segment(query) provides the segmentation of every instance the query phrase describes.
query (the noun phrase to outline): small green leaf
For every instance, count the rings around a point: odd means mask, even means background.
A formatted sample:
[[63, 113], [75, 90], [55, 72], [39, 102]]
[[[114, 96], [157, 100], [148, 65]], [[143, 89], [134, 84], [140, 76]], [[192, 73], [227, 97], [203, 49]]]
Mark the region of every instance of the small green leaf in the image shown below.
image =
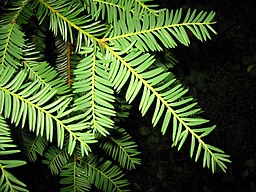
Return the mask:
[[195, 138], [192, 134], [191, 136], [191, 140], [190, 153], [190, 158], [194, 157], [193, 156], [195, 145]]
[[202, 146], [201, 142], [200, 141], [197, 149], [196, 158], [195, 156], [195, 161], [196, 163], [199, 157], [201, 152]]

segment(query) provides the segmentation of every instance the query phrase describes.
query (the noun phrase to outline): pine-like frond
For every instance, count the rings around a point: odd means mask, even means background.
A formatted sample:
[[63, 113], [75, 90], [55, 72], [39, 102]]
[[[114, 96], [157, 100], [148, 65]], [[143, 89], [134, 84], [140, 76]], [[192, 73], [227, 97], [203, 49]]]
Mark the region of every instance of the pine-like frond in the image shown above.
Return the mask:
[[35, 50], [41, 52], [39, 53], [44, 53], [46, 50], [46, 35], [48, 26], [47, 24], [49, 23], [45, 22], [42, 22], [39, 26], [38, 22], [36, 26], [35, 32], [32, 36], [30, 40], [31, 40], [31, 41], [35, 46]]
[[68, 185], [68, 186], [61, 188], [61, 192], [81, 192], [90, 191], [91, 187], [91, 184], [89, 180], [89, 177], [82, 166], [76, 161], [76, 160], [71, 163], [67, 164], [61, 172], [61, 177], [60, 184], [65, 185], [63, 186]]
[[228, 155], [225, 155], [223, 151], [207, 144], [201, 138], [205, 136], [215, 127], [206, 127], [203, 125], [209, 121], [197, 116], [200, 111], [197, 107], [197, 103], [190, 98], [184, 98], [184, 96], [188, 90], [183, 88], [181, 84], [176, 80], [173, 74], [169, 72], [165, 72], [165, 69], [161, 68], [152, 68], [155, 59], [149, 54], [137, 51], [137, 52], [127, 50], [119, 52], [115, 51], [110, 47], [106, 47], [109, 52], [106, 54], [110, 56], [106, 59], [112, 60], [109, 75], [115, 89], [119, 91], [128, 80], [131, 79], [126, 92], [126, 99], [129, 103], [133, 101], [140, 91], [143, 90], [140, 102], [139, 108], [143, 116], [144, 116], [150, 107], [155, 103], [155, 108], [152, 120], [152, 124], [155, 126], [162, 117], [163, 121], [161, 130], [164, 135], [170, 123], [173, 127], [173, 141], [174, 145], [178, 145], [178, 149], [180, 149], [190, 134], [191, 136], [191, 158], [194, 151], [197, 150], [195, 158], [196, 162], [201, 153], [201, 149], [204, 148], [203, 166], [211, 167], [213, 172], [216, 170], [216, 164], [224, 171], [228, 167], [223, 163], [230, 162]]
[[108, 192], [110, 191], [113, 192], [121, 192], [130, 191], [125, 188], [129, 185], [128, 180], [124, 179], [124, 174], [118, 166], [114, 165], [108, 160], [94, 156], [91, 155], [81, 161], [81, 166], [83, 167], [86, 174], [91, 183], [95, 185], [98, 189]]
[[[94, 136], [89, 129], [88, 125], [85, 121], [86, 114], [82, 114], [66, 118], [70, 113], [76, 109], [73, 108], [69, 109], [68, 106], [71, 100], [71, 99], [64, 96], [57, 99], [56, 96], [56, 91], [51, 90], [50, 86], [46, 86], [39, 90], [40, 85], [37, 81], [31, 82], [26, 82], [27, 75], [24, 69], [19, 72], [20, 73], [15, 74], [15, 70], [11, 68], [0, 69], [0, 114], [3, 114], [7, 118], [11, 117], [11, 121], [18, 125], [21, 121], [21, 127], [24, 127], [26, 120], [28, 120], [28, 126], [30, 131], [36, 132], [36, 135], [45, 136], [47, 140], [52, 141], [55, 134], [56, 134], [58, 147], [62, 148], [64, 143], [64, 133], [67, 132], [69, 136], [68, 153], [72, 154], [78, 141], [80, 143], [82, 155], [88, 154], [91, 150], [88, 144], [97, 142], [96, 141]], [[53, 102], [48, 103], [49, 99]]]
[[67, 165], [70, 158], [70, 157], [67, 152], [67, 147], [65, 147], [62, 149], [57, 148], [53, 146], [49, 148], [49, 149], [44, 155], [46, 159], [43, 160], [43, 163], [47, 165], [50, 169], [53, 175], [58, 175], [63, 168], [63, 167]]
[[2, 173], [1, 172], [0, 185], [0, 191], [7, 192], [28, 192], [27, 188], [26, 190], [26, 185], [18, 179], [12, 174], [8, 171], [7, 172], [6, 168], [13, 168], [24, 164], [18, 164], [20, 163], [16, 161], [18, 160], [0, 160], [0, 169]]
[[[23, 139], [21, 140], [22, 142], [23, 147], [24, 145], [24, 150], [26, 155], [29, 159], [30, 161], [35, 162], [36, 162], [37, 158], [38, 155], [43, 156], [43, 154], [48, 143], [45, 137], [37, 136], [36, 138], [33, 134], [29, 133], [28, 133], [23, 130], [22, 131]], [[25, 132], [25, 135], [24, 133]]]
[[56, 67], [55, 67], [58, 72], [59, 76], [61, 76], [62, 79], [66, 81], [70, 88], [72, 86], [72, 82], [74, 77], [74, 70], [81, 59], [78, 54], [75, 54], [74, 51], [75, 51], [69, 40], [66, 42], [65, 42], [61, 39], [58, 36], [55, 41], [55, 45], [58, 52], [57, 57], [55, 63]]
[[19, 152], [21, 151], [16, 149], [17, 146], [14, 144], [13, 143], [13, 139], [12, 141], [10, 129], [5, 120], [0, 113], [0, 155], [7, 155], [14, 154]]
[[139, 19], [141, 18], [144, 12], [151, 14], [157, 15], [158, 10], [154, 10], [159, 6], [155, 4], [152, 4], [152, 0], [128, 0], [130, 1], [122, 0], [86, 0], [84, 5], [87, 10], [91, 15], [97, 19], [105, 20], [109, 23], [111, 23], [115, 22], [124, 17], [126, 17], [126, 15], [131, 15], [136, 18]]
[[70, 92], [69, 89], [68, 85], [63, 78], [59, 77], [57, 71], [51, 66], [46, 62], [42, 61], [40, 56], [36, 50], [34, 45], [29, 43], [28, 44], [24, 50], [24, 59], [23, 64], [24, 68], [28, 71], [29, 77], [32, 81], [36, 81], [44, 87], [47, 86], [51, 86], [52, 90], [57, 90], [56, 94], [61, 95], [66, 95]]
[[[0, 171], [1, 175], [0, 180], [0, 191], [7, 192], [24, 191], [24, 192], [29, 190], [26, 189], [26, 185], [9, 172], [7, 169], [14, 168], [26, 164], [26, 162], [21, 160], [7, 160], [8, 156], [8, 155], [13, 154], [20, 152], [20, 151], [16, 149], [17, 147], [13, 142], [13, 141], [11, 137], [11, 133], [10, 129], [2, 115], [0, 113]], [[1, 156], [5, 156], [3, 160]]]
[[136, 47], [143, 51], [162, 51], [163, 46], [167, 48], [173, 48], [177, 46], [177, 41], [187, 46], [189, 45], [190, 41], [188, 33], [188, 30], [192, 32], [195, 36], [197, 38], [202, 41], [206, 41], [207, 39], [211, 39], [210, 32], [216, 33], [214, 29], [210, 26], [215, 23], [213, 20], [215, 13], [213, 12], [208, 13], [203, 11], [197, 13], [195, 9], [192, 13], [189, 8], [184, 19], [182, 19], [182, 9], [178, 9], [180, 10], [174, 11], [164, 10], [160, 11], [158, 16], [150, 14], [144, 14], [141, 20], [139, 20], [131, 16], [128, 16], [121, 20], [113, 24], [114, 26], [110, 32], [104, 36], [107, 38], [105, 40], [115, 46], [123, 50], [127, 47], [134, 42]]
[[4, 25], [13, 23], [18, 23], [19, 25], [23, 24], [27, 24], [27, 23], [32, 16], [33, 16], [33, 12], [32, 8], [30, 4], [30, 0], [18, 0], [14, 1], [7, 2], [5, 3], [9, 5], [8, 6], [4, 11], [3, 16], [1, 21], [1, 25]]
[[39, 0], [38, 16], [41, 23], [47, 14], [50, 16], [50, 28], [54, 33], [56, 37], [60, 33], [66, 43], [69, 38], [72, 45], [74, 42], [74, 36], [72, 27], [76, 29], [77, 35], [76, 43], [77, 47], [76, 50], [79, 51], [81, 46], [86, 46], [92, 42], [90, 41], [96, 37], [103, 36], [105, 33], [106, 29], [105, 25], [99, 23], [99, 21], [95, 21], [88, 15], [80, 14], [84, 12], [84, 8], [82, 4], [78, 3], [75, 1], [69, 1], [67, 0], [63, 1], [53, 0], [55, 1], [43, 0]]
[[115, 115], [114, 107], [112, 104], [115, 99], [113, 95], [114, 93], [111, 87], [111, 84], [108, 79], [108, 69], [107, 65], [109, 61], [105, 59], [103, 55], [99, 52], [96, 54], [93, 48], [83, 48], [82, 46], [82, 51], [79, 53], [84, 54], [84, 59], [81, 60], [74, 72], [75, 77], [75, 81], [73, 85], [73, 91], [75, 94], [79, 94], [79, 98], [76, 99], [74, 103], [78, 110], [83, 110], [86, 115], [91, 128], [94, 132], [98, 132], [103, 135], [109, 134], [108, 129], [112, 129], [114, 125], [113, 121], [110, 117]]
[[[122, 167], [128, 169], [128, 170], [135, 169], [136, 165], [140, 165], [141, 161], [142, 160], [136, 156], [141, 153], [137, 151], [137, 146], [134, 141], [131, 140], [131, 136], [122, 128], [119, 128], [112, 132], [111, 131], [111, 136], [109, 136], [101, 141], [99, 147], [105, 152], [109, 155], [115, 160], [117, 160]], [[116, 135], [115, 133], [116, 130]]]
[[132, 105], [127, 103], [125, 99], [125, 98], [117, 96], [116, 95], [114, 106], [116, 110], [116, 116], [114, 117], [114, 121], [117, 123], [121, 122], [119, 121], [124, 121], [129, 115], [129, 111], [132, 107]]
[[12, 6], [16, 8], [13, 9], [16, 9], [18, 12], [14, 15], [16, 15], [14, 19], [16, 20], [17, 24], [22, 25], [27, 24], [31, 18], [33, 15], [34, 17], [34, 11], [32, 6], [31, 5], [31, 1], [29, 0], [15, 0], [17, 1], [12, 1]]
[[164, 49], [162, 53], [156, 54], [156, 61], [154, 63], [155, 66], [163, 68], [167, 71], [173, 68], [178, 62], [177, 58], [175, 57], [171, 51], [172, 50], [166, 49]]
[[[13, 124], [26, 127], [37, 135], [37, 140], [27, 142], [31, 150], [31, 159], [36, 160], [36, 153], [43, 154], [47, 140], [51, 142], [56, 138], [57, 147], [51, 147], [45, 154], [46, 158], [43, 162], [49, 166], [53, 174], [61, 174], [62, 191], [89, 191], [92, 183], [99, 189], [105, 191], [127, 191], [128, 182], [124, 177], [123, 168], [131, 169], [140, 163], [136, 146], [124, 129], [114, 129], [114, 118], [127, 116], [127, 112], [116, 112], [114, 90], [118, 93], [122, 90], [126, 91], [126, 101], [130, 104], [136, 96], [141, 95], [139, 108], [143, 116], [148, 112], [150, 108], [154, 107], [152, 122], [154, 126], [162, 122], [161, 130], [164, 135], [167, 131], [172, 124], [172, 137], [173, 145], [180, 149], [186, 141], [190, 140], [190, 156], [196, 160], [203, 156], [203, 165], [215, 171], [217, 165], [225, 172], [227, 168], [226, 163], [230, 162], [229, 157], [223, 151], [204, 142], [202, 138], [206, 136], [216, 127], [207, 125], [208, 120], [199, 117], [200, 110], [194, 100], [185, 96], [188, 90], [184, 88], [172, 73], [166, 71], [171, 66], [163, 61], [157, 62], [151, 54], [144, 52], [161, 51], [166, 48], [174, 48], [179, 42], [187, 46], [191, 42], [188, 33], [194, 34], [199, 40], [204, 41], [211, 38], [210, 32], [216, 33], [212, 27], [214, 12], [198, 12], [189, 10], [184, 16], [181, 10], [174, 11], [158, 10], [153, 1], [149, 0], [71, 0], [45, 0], [31, 1], [34, 6], [29, 5], [29, 0], [17, 1], [12, 5], [18, 9], [4, 15], [0, 30], [0, 112], [5, 118], [9, 118]], [[59, 77], [57, 71], [47, 63], [42, 61], [35, 47], [25, 42], [21, 27], [35, 12], [40, 24], [49, 22], [49, 29], [53, 31], [55, 37], [62, 37], [62, 41], [57, 42], [60, 53], [56, 63], [58, 73], [68, 77], [66, 83], [63, 76]], [[24, 162], [0, 160], [0, 164], [3, 175], [0, 179], [0, 192], [4, 188], [8, 191], [7, 185], [1, 186], [8, 179], [20, 187], [14, 191], [22, 190], [25, 186], [2, 168], [15, 167]], [[100, 147], [122, 166], [114, 166], [112, 162], [89, 153], [91, 149], [89, 144], [96, 142], [101, 139]], [[80, 52], [82, 60], [75, 64], [73, 83], [71, 88], [70, 67], [70, 45], [76, 46], [75, 52]], [[0, 138], [0, 152], [5, 147]], [[175, 63], [175, 59], [170, 54], [169, 61]], [[109, 24], [108, 28], [98, 18]], [[69, 89], [74, 93], [67, 96]], [[11, 149], [4, 153], [13, 153]], [[12, 146], [9, 142], [7, 146]]]
[[22, 130], [20, 127], [19, 133], [20, 137], [20, 141], [22, 144], [24, 148], [25, 155], [27, 156], [29, 160], [33, 162], [37, 161], [38, 157], [38, 155], [43, 156], [43, 154], [46, 148], [48, 143], [45, 137], [37, 136], [37, 137], [33, 134], [25, 130]]
[[20, 66], [20, 62], [22, 58], [22, 47], [26, 46], [25, 45], [24, 42], [24, 33], [20, 30], [20, 26], [15, 23], [11, 23], [13, 24], [9, 24], [2, 26], [1, 25], [0, 32], [0, 59], [0, 63], [2, 67], [7, 66], [12, 66], [16, 68], [18, 67], [16, 66]]
[[27, 4], [30, 0], [24, 0], [22, 1], [18, 1], [12, 2], [12, 9], [1, 18], [0, 31], [0, 66], [11, 66], [17, 68], [17, 66], [20, 66], [20, 62], [22, 59], [22, 52], [23, 54], [22, 48], [25, 46], [24, 41], [24, 34], [21, 30], [20, 24], [22, 24], [26, 23], [28, 19], [32, 16], [32, 14], [31, 10]]
[[63, 80], [67, 82], [68, 84], [69, 76], [68, 72], [68, 68], [70, 65], [70, 55], [68, 55], [68, 49], [70, 54], [70, 45], [67, 44], [70, 44], [69, 40], [66, 42], [65, 42], [61, 39], [57, 37], [56, 36], [55, 45], [58, 53], [57, 55], [55, 63], [56, 65], [56, 69], [58, 72], [59, 76], [61, 76]]

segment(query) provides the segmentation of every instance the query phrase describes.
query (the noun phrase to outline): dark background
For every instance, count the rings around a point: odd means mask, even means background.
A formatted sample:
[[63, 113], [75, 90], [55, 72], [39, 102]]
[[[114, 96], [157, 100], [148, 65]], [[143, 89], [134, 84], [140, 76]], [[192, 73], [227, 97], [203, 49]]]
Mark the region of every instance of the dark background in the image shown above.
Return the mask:
[[[202, 10], [215, 11], [217, 23], [214, 27], [219, 35], [213, 35], [211, 40], [203, 43], [193, 38], [190, 47], [179, 46], [173, 51], [179, 62], [175, 67], [173, 71], [181, 82], [190, 89], [190, 94], [197, 98], [199, 104], [205, 112], [204, 116], [218, 126], [207, 138], [207, 142], [222, 149], [231, 156], [232, 164], [228, 165], [227, 175], [220, 171], [212, 175], [210, 170], [202, 168], [202, 159], [197, 163], [189, 158], [189, 142], [178, 153], [176, 148], [171, 148], [170, 135], [161, 136], [158, 130], [154, 130], [151, 126], [151, 116], [140, 117], [136, 105], [133, 109], [125, 127], [132, 132], [134, 140], [139, 146], [141, 152], [142, 165], [132, 172], [126, 172], [131, 184], [132, 191], [159, 192], [256, 192], [256, 111], [256, 65], [256, 41], [255, 37], [256, 9], [249, 0], [235, 2], [231, 1], [206, 0], [202, 1], [196, 0], [161, 0], [156, 3], [171, 9], [182, 8], [186, 11], [187, 7]], [[30, 164], [19, 173], [25, 183], [30, 187], [32, 192], [45, 191], [59, 191], [58, 177], [53, 177], [43, 165]], [[145, 136], [142, 135], [144, 129], [152, 131]]]
[[[202, 169], [202, 162], [195, 163], [189, 157], [189, 144], [183, 148], [179, 153], [176, 148], [170, 148], [170, 136], [160, 137], [156, 131], [145, 138], [138, 135], [134, 137], [143, 150], [142, 165], [131, 177], [135, 191], [145, 191], [152, 192], [156, 191], [179, 192], [256, 192], [256, 114], [255, 110], [256, 104], [256, 38], [255, 40], [256, 8], [253, 4], [253, 1], [211, 1], [187, 0], [175, 1], [161, 0], [160, 3], [163, 7], [176, 8], [196, 8], [199, 10], [215, 11], [216, 15], [215, 19], [217, 23], [214, 27], [219, 35], [213, 36], [212, 41], [202, 42], [194, 39], [189, 47], [180, 46], [174, 50], [175, 55], [179, 61], [174, 70], [175, 75], [190, 89], [190, 94], [197, 98], [199, 104], [205, 112], [204, 115], [218, 126], [207, 138], [207, 142], [222, 149], [231, 156], [232, 164], [230, 164], [227, 174], [220, 172], [212, 174], [210, 170]], [[133, 116], [138, 121], [130, 120], [132, 122], [140, 122], [140, 128], [146, 126], [150, 126], [151, 117], [142, 118]], [[133, 126], [139, 125], [134, 123]]]

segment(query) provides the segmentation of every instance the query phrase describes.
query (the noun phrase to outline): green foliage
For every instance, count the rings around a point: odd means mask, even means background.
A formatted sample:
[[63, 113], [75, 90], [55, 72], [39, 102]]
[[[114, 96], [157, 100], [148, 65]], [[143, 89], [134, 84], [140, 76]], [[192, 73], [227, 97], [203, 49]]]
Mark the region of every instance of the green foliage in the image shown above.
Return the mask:
[[26, 164], [26, 162], [22, 160], [18, 160], [6, 159], [8, 155], [19, 153], [20, 151], [14, 143], [13, 145], [13, 141], [11, 137], [11, 134], [9, 126], [6, 123], [4, 118], [0, 114], [0, 166], [1, 173], [0, 184], [0, 191], [8, 192], [21, 191], [29, 191], [27, 190], [26, 189], [26, 185], [8, 171], [8, 169], [17, 167]]
[[[212, 27], [214, 23], [214, 12], [197, 11], [188, 9], [186, 13], [181, 9], [175, 10], [160, 9], [150, 0], [134, 0], [130, 1], [120, 0], [75, 0], [71, 1], [43, 0], [18, 0], [10, 1], [6, 0], [1, 6], [0, 41], [0, 156], [0, 166], [1, 170], [0, 191], [26, 191], [26, 185], [6, 170], [25, 164], [25, 161], [17, 159], [11, 155], [12, 160], [7, 160], [8, 155], [20, 152], [12, 139], [11, 129], [16, 126], [19, 131], [14, 132], [23, 146], [20, 150], [25, 153], [28, 161], [36, 162], [42, 155], [43, 163], [48, 166], [53, 174], [60, 175], [61, 191], [90, 191], [92, 185], [103, 191], [129, 191], [129, 183], [124, 174], [124, 169], [131, 170], [141, 164], [140, 155], [136, 144], [126, 129], [120, 127], [120, 123], [127, 117], [133, 101], [138, 98], [139, 106], [142, 116], [147, 114], [152, 116], [152, 122], [153, 126], [160, 129], [163, 136], [170, 128], [172, 144], [180, 150], [186, 141], [190, 142], [190, 157], [197, 161], [202, 156], [203, 167], [207, 167], [215, 172], [218, 167], [226, 172], [227, 168], [226, 163], [230, 162], [229, 157], [220, 149], [204, 142], [204, 137], [214, 130], [215, 126], [209, 124], [207, 119], [200, 117], [201, 110], [193, 98], [187, 95], [188, 89], [184, 88], [171, 71], [178, 60], [172, 55], [170, 48], [174, 48], [181, 44], [189, 47], [190, 41], [189, 32], [201, 41], [207, 41], [215, 31]], [[52, 35], [52, 43], [47, 39]]]

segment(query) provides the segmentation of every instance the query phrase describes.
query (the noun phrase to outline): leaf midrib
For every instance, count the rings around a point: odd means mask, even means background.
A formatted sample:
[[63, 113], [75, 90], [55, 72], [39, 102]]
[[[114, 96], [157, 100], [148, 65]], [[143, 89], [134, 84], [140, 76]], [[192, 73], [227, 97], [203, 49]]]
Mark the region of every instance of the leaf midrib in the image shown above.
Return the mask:
[[135, 71], [126, 61], [113, 50], [109, 47], [106, 44], [106, 49], [114, 56], [118, 59], [120, 60], [120, 62], [126, 66], [134, 76], [138, 78], [144, 85], [145, 86], [161, 101], [170, 112], [185, 128], [187, 130], [196, 138], [197, 138], [198, 142], [202, 144], [203, 146], [209, 153], [214, 159], [218, 164], [218, 162], [219, 160], [207, 146], [207, 145], [201, 138], [201, 137], [194, 132], [192, 130], [182, 119], [182, 118], [178, 116], [174, 109], [173, 109], [169, 106], [167, 101], [165, 101], [163, 97], [145, 80], [144, 80], [142, 76]]
[[13, 30], [13, 29], [16, 23], [16, 21], [24, 7], [25, 7], [30, 0], [25, 1], [27, 2], [23, 2], [23, 4], [14, 16], [12, 20], [11, 26], [10, 27], [8, 31], [9, 31], [8, 34], [4, 48], [3, 53], [1, 64], [3, 66], [4, 66], [5, 60], [6, 54], [7, 56], [7, 51], [12, 34]]
[[17, 94], [12, 92], [7, 89], [3, 87], [0, 87], [0, 89], [4, 92], [5, 92], [10, 95], [11, 95], [16, 98], [20, 100], [21, 101], [22, 101], [35, 108], [43, 113], [47, 115], [51, 118], [55, 120], [56, 122], [57, 123], [71, 134], [74, 138], [74, 140], [76, 140], [83, 144], [84, 145], [88, 148], [89, 148], [88, 144], [75, 135], [73, 131], [60, 120], [55, 116], [50, 113], [41, 107], [33, 103], [28, 99], [24, 98]]
[[[208, 148], [206, 142], [205, 144], [201, 137], [194, 132], [192, 130], [182, 119], [182, 118], [178, 116], [174, 109], [172, 109], [164, 99], [147, 81], [143, 79], [143, 77], [136, 72], [121, 56], [110, 47], [104, 43], [102, 41], [102, 40], [95, 37], [91, 34], [82, 29], [74, 23], [70, 21], [60, 13], [57, 11], [47, 3], [42, 0], [38, 0], [53, 12], [56, 14], [62, 19], [68, 23], [77, 30], [85, 35], [89, 38], [97, 42], [102, 45], [102, 44], [105, 46], [101, 46], [107, 50], [131, 71], [131, 73], [139, 79], [152, 93], [156, 95], [156, 96], [165, 106], [172, 114], [185, 128], [187, 130], [196, 138], [197, 138], [198, 142], [202, 144], [205, 150], [207, 150], [209, 153], [214, 159], [217, 164], [219, 161], [212, 151]], [[130, 33], [110, 38], [105, 38], [104, 42], [107, 40], [109, 41], [119, 37], [119, 38], [131, 35], [136, 35], [143, 33], [148, 33], [157, 30], [173, 27], [178, 27], [186, 25], [205, 25], [214, 24], [214, 22], [210, 23], [211, 22], [205, 22], [201, 23], [189, 23], [173, 24], [155, 28], [153, 29], [138, 32], [134, 33]]]
[[117, 190], [121, 192], [122, 191], [112, 179], [107, 175], [95, 166], [93, 166], [95, 165], [88, 162], [86, 162], [87, 165], [98, 172], [99, 173], [110, 181], [114, 186]]
[[163, 29], [173, 28], [177, 27], [190, 26], [201, 26], [205, 25], [207, 26], [215, 23], [213, 22], [204, 22], [200, 23], [194, 22], [196, 23], [181, 23], [166, 25], [162, 26], [149, 29], [147, 29], [139, 31], [127, 33], [121, 35], [117, 35], [113, 37], [106, 38], [106, 41], [111, 41], [119, 39], [124, 38], [140, 35], [140, 34], [151, 33], [155, 31], [157, 31]]

